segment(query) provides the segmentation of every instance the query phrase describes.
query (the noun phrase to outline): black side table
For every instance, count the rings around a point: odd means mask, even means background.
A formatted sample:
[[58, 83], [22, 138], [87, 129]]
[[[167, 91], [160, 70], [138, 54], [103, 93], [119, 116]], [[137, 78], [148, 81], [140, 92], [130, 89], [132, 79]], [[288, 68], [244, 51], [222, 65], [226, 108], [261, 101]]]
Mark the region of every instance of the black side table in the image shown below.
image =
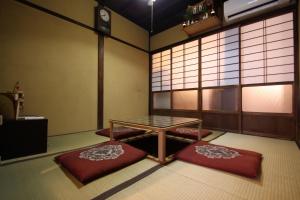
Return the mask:
[[32, 119], [30, 120], [9, 120], [4, 122], [0, 127], [0, 152], [1, 160], [5, 160], [25, 156], [32, 155], [40, 153], [44, 153], [47, 152], [47, 129], [48, 119]]

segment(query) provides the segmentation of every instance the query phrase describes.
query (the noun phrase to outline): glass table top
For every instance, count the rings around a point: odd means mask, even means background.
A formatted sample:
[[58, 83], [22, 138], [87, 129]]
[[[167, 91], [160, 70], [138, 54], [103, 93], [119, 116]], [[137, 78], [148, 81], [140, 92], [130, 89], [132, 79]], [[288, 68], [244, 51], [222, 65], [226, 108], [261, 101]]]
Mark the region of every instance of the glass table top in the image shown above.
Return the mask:
[[125, 119], [119, 120], [111, 120], [111, 122], [115, 123], [122, 122], [120, 123], [134, 124], [152, 127], [162, 128], [166, 128], [174, 126], [177, 126], [181, 124], [198, 123], [202, 120], [195, 118], [177, 117], [165, 116], [151, 115], [149, 116], [145, 116], [134, 118]]

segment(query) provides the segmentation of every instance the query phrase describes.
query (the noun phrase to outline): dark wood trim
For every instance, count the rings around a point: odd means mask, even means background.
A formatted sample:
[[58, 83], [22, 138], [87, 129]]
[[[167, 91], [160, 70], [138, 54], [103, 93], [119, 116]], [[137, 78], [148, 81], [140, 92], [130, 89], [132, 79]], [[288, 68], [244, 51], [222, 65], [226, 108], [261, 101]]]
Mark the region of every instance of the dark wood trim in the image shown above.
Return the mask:
[[299, 149], [300, 147], [300, 131], [299, 126], [300, 118], [300, 107], [299, 102], [300, 104], [300, 99], [299, 86], [300, 88], [299, 81], [299, 34], [298, 36], [299, 30], [299, 25], [298, 27], [299, 20], [298, 15], [299, 17], [299, 11], [298, 6], [299, 2], [297, 0], [297, 5], [296, 3], [297, 8], [294, 12], [294, 41], [296, 45], [294, 45], [294, 68], [295, 79], [294, 88], [294, 99], [293, 97], [294, 105], [295, 120], [296, 134], [296, 141], [298, 145]]
[[228, 114], [232, 114], [230, 115], [234, 114], [238, 115], [240, 113], [238, 111], [234, 112], [236, 111], [229, 112], [231, 111], [224, 111], [210, 110], [202, 110], [203, 113], [207, 113], [220, 114], [226, 114], [224, 115]]
[[[242, 119], [242, 85], [241, 87], [242, 83], [242, 77], [241, 79], [242, 73], [241, 65], [240, 63], [239, 65], [239, 77], [238, 94], [238, 110], [239, 114], [238, 121], [239, 119], [238, 123], [239, 133], [241, 133], [243, 132]], [[239, 62], [241, 63], [241, 26], [238, 27], [239, 31]]]
[[284, 14], [289, 12], [293, 12], [297, 9], [295, 5], [293, 5], [286, 7], [271, 11], [266, 13], [262, 15], [257, 16], [253, 18], [243, 20], [232, 24], [224, 25], [220, 28], [217, 28], [211, 31], [200, 33], [194, 36], [166, 46], [158, 49], [153, 50], [149, 52], [151, 54], [162, 51], [175, 46], [180, 45], [199, 38], [201, 37], [205, 37], [219, 32], [221, 31], [225, 31], [229, 29], [238, 27], [239, 26], [246, 25], [270, 18], [277, 16], [281, 14]]
[[[89, 26], [85, 24], [75, 20], [71, 18], [58, 13], [33, 3], [26, 0], [13, 0], [15, 1], [22, 4], [38, 10], [40, 11], [48, 14], [54, 16], [63, 20], [79, 26], [86, 29], [96, 32], [98, 34], [102, 34], [93, 27]], [[149, 51], [137, 46], [118, 38], [111, 35], [112, 36], [106, 36], [108, 37], [129, 46], [147, 53], [149, 53]]]
[[103, 124], [104, 102], [104, 36], [102, 35], [98, 35], [98, 96], [97, 121], [97, 127], [98, 129], [102, 129], [103, 128]]
[[110, 37], [109, 35], [110, 38], [120, 42], [124, 44], [132, 47], [141, 51], [146, 52], [144, 53], [148, 53], [150, 52], [144, 49], [129, 43], [123, 40], [118, 38], [111, 35]]
[[291, 140], [291, 138], [279, 136], [275, 134], [261, 133], [262, 132], [257, 133], [259, 132], [245, 131], [243, 131], [243, 134], [248, 135], [258, 136], [263, 137], [274, 138], [287, 140]]
[[104, 200], [109, 198], [121, 191], [124, 190], [137, 182], [147, 177], [155, 172], [161, 168], [165, 166], [163, 165], [157, 165], [145, 171], [130, 179], [122, 183], [121, 183], [99, 195], [92, 199], [93, 200]]
[[243, 115], [247, 115], [251, 116], [249, 115], [258, 116], [275, 116], [289, 118], [293, 118], [294, 116], [293, 114], [283, 113], [269, 113], [253, 112], [242, 112]]
[[264, 86], [279, 85], [292, 85], [295, 83], [293, 82], [273, 82], [269, 83], [263, 83], [249, 84], [241, 85], [241, 87], [249, 87], [260, 86]]

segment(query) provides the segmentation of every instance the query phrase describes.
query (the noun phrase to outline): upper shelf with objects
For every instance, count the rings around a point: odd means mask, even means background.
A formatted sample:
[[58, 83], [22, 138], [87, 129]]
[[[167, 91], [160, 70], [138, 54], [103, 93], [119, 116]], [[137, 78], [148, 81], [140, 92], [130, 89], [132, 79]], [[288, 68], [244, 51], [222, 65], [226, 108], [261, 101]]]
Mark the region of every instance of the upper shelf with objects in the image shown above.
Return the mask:
[[201, 0], [200, 2], [194, 5], [188, 7], [185, 14], [185, 20], [183, 23], [183, 30], [190, 36], [219, 26], [223, 23], [220, 16], [222, 16], [221, 10], [222, 12], [222, 5], [217, 4], [220, 1], [208, 0]]

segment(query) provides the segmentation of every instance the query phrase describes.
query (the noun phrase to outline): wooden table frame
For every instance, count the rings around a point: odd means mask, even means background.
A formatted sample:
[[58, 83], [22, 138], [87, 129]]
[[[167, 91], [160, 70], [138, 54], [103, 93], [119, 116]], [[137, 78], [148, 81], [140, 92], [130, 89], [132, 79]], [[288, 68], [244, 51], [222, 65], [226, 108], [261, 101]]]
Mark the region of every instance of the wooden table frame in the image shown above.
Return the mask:
[[192, 125], [198, 124], [199, 133], [198, 136], [198, 140], [201, 140], [201, 136], [200, 131], [202, 128], [202, 120], [198, 119], [197, 120], [190, 122], [182, 123], [171, 126], [165, 127], [164, 128], [153, 126], [144, 125], [135, 123], [117, 120], [111, 120], [109, 121], [110, 125], [110, 140], [115, 140], [113, 136], [113, 132], [112, 131], [115, 124], [131, 128], [145, 130], [155, 132], [158, 134], [158, 160], [161, 164], [165, 164], [166, 162], [166, 131], [169, 131], [170, 129], [182, 127]]

